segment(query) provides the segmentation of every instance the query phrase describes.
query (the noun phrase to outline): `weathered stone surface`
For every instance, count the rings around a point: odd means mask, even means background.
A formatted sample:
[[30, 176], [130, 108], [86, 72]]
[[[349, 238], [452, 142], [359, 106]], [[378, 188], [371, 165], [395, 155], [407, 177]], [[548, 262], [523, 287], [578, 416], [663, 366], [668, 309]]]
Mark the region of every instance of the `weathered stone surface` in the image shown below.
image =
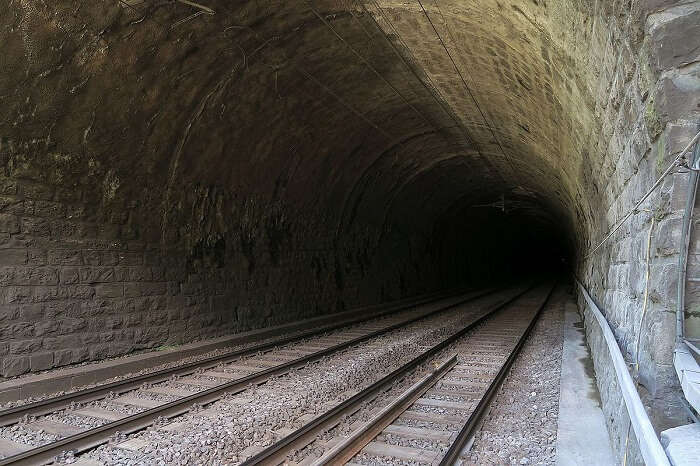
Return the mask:
[[[546, 2], [444, 1], [421, 8], [414, 2], [313, 2], [315, 11], [297, 2], [212, 2], [216, 14], [191, 17], [194, 6], [173, 1], [130, 8], [119, 2], [98, 2], [75, 9], [72, 1], [27, 2], [0, 0], [0, 18], [2, 118], [0, 122], [0, 296], [8, 314], [0, 317], [0, 343], [42, 339], [37, 364], [16, 360], [0, 366], [11, 375], [47, 364], [49, 352], [57, 366], [164, 344], [198, 339], [466, 283], [475, 285], [498, 276], [524, 248], [514, 246], [526, 236], [550, 245], [566, 235], [561, 253], [578, 250], [577, 273], [601, 302], [626, 356], [640, 356], [652, 406], [672, 398], [672, 383], [663, 381], [671, 332], [680, 221], [685, 177], [674, 176], [592, 257], [586, 254], [646, 191], [693, 134], [698, 112], [697, 2], [645, 0], [630, 3], [554, 0]], [[616, 449], [620, 450], [623, 426], [614, 423], [619, 405], [611, 375], [600, 361], [599, 384]], [[676, 414], [661, 410], [660, 424], [672, 421]]]
[[30, 363], [30, 367], [32, 371], [39, 371], [49, 369], [53, 367], [54, 357], [53, 353], [35, 353], [31, 355]]
[[30, 356], [7, 356], [2, 359], [3, 376], [9, 377], [23, 374], [30, 370]]
[[700, 29], [698, 25], [700, 21], [700, 5], [696, 2], [691, 2], [687, 4], [675, 6], [651, 15], [647, 19], [647, 25], [652, 40], [656, 43], [664, 45], [655, 49], [656, 66], [660, 71], [689, 64], [700, 60], [700, 51], [697, 46], [700, 41]]

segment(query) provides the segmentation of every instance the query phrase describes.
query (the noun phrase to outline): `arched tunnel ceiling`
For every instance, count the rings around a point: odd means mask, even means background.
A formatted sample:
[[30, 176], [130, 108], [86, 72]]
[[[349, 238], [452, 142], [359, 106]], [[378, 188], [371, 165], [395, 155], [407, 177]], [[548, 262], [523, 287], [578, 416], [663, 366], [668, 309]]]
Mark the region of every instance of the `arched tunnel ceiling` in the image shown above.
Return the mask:
[[442, 216], [460, 206], [494, 201], [503, 196], [530, 200], [550, 217], [572, 220], [589, 206], [581, 205], [584, 175], [596, 169], [587, 165], [580, 144], [591, 128], [593, 70], [585, 67], [589, 52], [576, 49], [577, 34], [587, 35], [594, 28], [590, 2], [420, 1], [189, 1], [122, 0], [93, 2], [35, 2], [10, 0], [2, 31], [2, 67], [24, 72], [1, 74], [0, 89], [5, 89], [2, 125], [12, 137], [5, 141], [5, 152], [17, 168], [35, 152], [50, 151], [46, 177], [65, 177], [83, 184], [96, 183], [105, 199], [120, 196], [141, 209], [144, 234], [163, 237], [174, 217], [172, 206], [196, 186], [219, 186], [229, 196], [284, 204], [290, 213], [314, 212], [337, 232], [358, 225], [383, 225], [407, 222], [427, 231]]

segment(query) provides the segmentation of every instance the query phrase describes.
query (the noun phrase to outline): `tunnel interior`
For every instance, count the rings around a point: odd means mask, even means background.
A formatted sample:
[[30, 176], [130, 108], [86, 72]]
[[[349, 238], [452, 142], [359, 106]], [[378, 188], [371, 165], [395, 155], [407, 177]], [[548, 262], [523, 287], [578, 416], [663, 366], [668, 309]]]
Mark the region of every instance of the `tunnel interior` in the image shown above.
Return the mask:
[[[603, 303], [623, 351], [640, 359], [640, 382], [663, 423], [671, 419], [673, 319], [672, 246], [662, 244], [680, 227], [672, 211], [679, 202], [669, 186], [653, 200], [659, 205], [640, 213], [593, 257], [590, 250], [649, 186], [690, 131], [678, 119], [698, 109], [693, 84], [698, 72], [697, 50], [676, 31], [692, 34], [694, 7], [669, 1], [557, 0], [517, 2], [473, 0], [242, 1], [204, 0], [33, 1], [0, 0], [0, 90], [0, 375], [4, 378], [249, 330], [455, 288], [481, 288], [544, 276], [579, 277]], [[601, 372], [601, 394], [614, 393], [614, 376]], [[651, 228], [658, 228], [659, 244], [643, 253]], [[604, 408], [615, 419], [622, 405], [611, 396]], [[648, 319], [640, 323], [640, 302], [649, 295]], [[642, 271], [648, 267], [654, 281], [645, 285]]]
[[[14, 70], [0, 76], [5, 112], [0, 150], [3, 166], [5, 260], [9, 265], [5, 302], [20, 322], [29, 315], [42, 324], [38, 336], [33, 322], [14, 336], [55, 338], [40, 348], [52, 352], [52, 366], [110, 356], [165, 343], [178, 343], [455, 287], [478, 287], [562, 268], [574, 272], [581, 250], [606, 223], [591, 209], [617, 193], [600, 189], [610, 173], [604, 147], [591, 138], [601, 104], [591, 95], [605, 69], [607, 22], [599, 4], [592, 17], [589, 2], [532, 2], [523, 6], [489, 2], [217, 2], [123, 0], [118, 2], [31, 4], [10, 0], [2, 31], [2, 68]], [[5, 375], [30, 369], [27, 362], [5, 362]], [[60, 340], [72, 333], [86, 335], [80, 349]], [[628, 33], [639, 34], [632, 20]]]
[[479, 204], [458, 211], [439, 222], [432, 240], [440, 247], [441, 273], [441, 282], [450, 287], [457, 288], [461, 286], [486, 287], [495, 283], [532, 282], [539, 280], [561, 279], [563, 283], [569, 283], [575, 258], [570, 233], [541, 215], [542, 207], [538, 205], [532, 206], [536, 212], [521, 211], [515, 206], [509, 211], [507, 199], [504, 208], [502, 199], [494, 202], [495, 208], [490, 204]]
[[[693, 0], [145, 0], [0, 0], [0, 317], [0, 383], [28, 374], [195, 342], [322, 316], [326, 318], [404, 299], [460, 289], [480, 289], [543, 278], [578, 279], [599, 304], [626, 361], [635, 361], [635, 384], [658, 432], [686, 418], [674, 362], [678, 309], [682, 326], [699, 333], [700, 281], [688, 283], [685, 309], [677, 301], [681, 231], [689, 175], [679, 168], [655, 186], [655, 182], [696, 133], [700, 110], [700, 2]], [[631, 442], [625, 407], [603, 334], [579, 291], [578, 301], [612, 446], [621, 460]], [[687, 277], [700, 277], [700, 244], [692, 233]], [[642, 206], [635, 203], [653, 186], [657, 187]]]

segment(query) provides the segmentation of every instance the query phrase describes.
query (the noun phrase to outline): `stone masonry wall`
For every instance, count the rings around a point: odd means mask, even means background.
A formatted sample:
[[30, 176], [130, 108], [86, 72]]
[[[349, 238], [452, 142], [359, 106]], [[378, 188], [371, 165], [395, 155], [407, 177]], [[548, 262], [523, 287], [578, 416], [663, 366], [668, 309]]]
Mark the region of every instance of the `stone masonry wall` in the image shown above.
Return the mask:
[[[700, 42], [700, 2], [634, 1], [631, 10], [621, 7], [613, 10], [606, 25], [600, 27], [608, 36], [600, 37], [600, 45], [610, 51], [601, 65], [601, 77], [597, 100], [598, 127], [593, 136], [600, 144], [599, 154], [605, 161], [603, 169], [611, 181], [604, 194], [608, 208], [600, 219], [599, 228], [590, 239], [589, 251], [651, 186], [655, 180], [693, 136], [700, 117], [700, 51], [693, 44]], [[687, 174], [677, 173], [668, 178], [631, 219], [601, 248], [589, 258], [583, 251], [579, 271], [584, 283], [598, 301], [639, 384], [639, 390], [657, 431], [683, 423], [685, 418], [678, 403], [678, 382], [672, 366], [672, 353], [675, 337], [676, 286], [680, 228], [687, 184]], [[585, 312], [589, 345], [593, 348], [597, 378], [613, 446], [621, 462], [627, 451], [628, 463], [640, 461], [633, 436], [627, 441], [628, 421], [600, 333], [595, 330], [596, 325]], [[692, 257], [689, 277], [700, 273], [696, 262]], [[636, 23], [643, 25], [643, 34], [635, 35]], [[695, 239], [691, 250], [698, 251]], [[647, 280], [647, 254], [649, 275]]]
[[240, 207], [216, 188], [204, 189], [190, 186], [173, 202], [165, 248], [152, 223], [147, 221], [149, 206], [135, 208], [146, 201], [126, 193], [104, 198], [115, 175], [95, 173], [86, 179], [76, 172], [67, 178], [82, 181], [71, 183], [47, 179], [47, 174], [61, 173], [62, 165], [43, 152], [29, 156], [6, 140], [1, 152], [6, 163], [0, 172], [0, 376], [7, 377], [81, 362], [119, 356], [135, 351], [212, 337], [367, 304], [372, 304], [436, 289], [440, 284], [405, 272], [422, 268], [396, 259], [391, 267], [380, 267], [367, 257], [367, 233], [345, 236], [338, 250], [307, 214], [304, 223], [284, 220], [291, 210], [268, 205]]
[[[433, 162], [458, 145], [468, 150], [474, 145], [452, 130], [453, 116], [394, 44], [368, 33], [375, 26], [348, 13], [330, 15], [348, 42], [368, 41], [361, 60], [305, 5], [294, 2], [212, 2], [216, 15], [194, 15], [188, 2], [145, 2], [138, 0], [100, 2], [0, 0], [1, 68], [9, 72], [0, 73], [0, 173], [2, 180], [0, 231], [0, 375], [4, 377], [242, 330], [440, 289], [439, 260], [429, 246], [432, 224], [443, 206], [463, 196], [465, 174], [484, 179], [464, 157], [448, 157], [437, 171]], [[439, 186], [435, 199], [416, 215], [415, 206], [425, 198], [423, 186]], [[367, 62], [378, 64], [382, 77], [367, 74]], [[399, 228], [389, 211], [401, 212], [406, 228]], [[328, 1], [321, 9], [345, 8], [344, 4]], [[451, 173], [451, 188], [441, 183], [444, 173]], [[424, 180], [420, 189], [408, 189], [416, 178]]]
[[5, 377], [86, 361], [116, 356], [135, 350], [222, 334], [236, 324], [225, 315], [220, 285], [223, 278], [217, 273], [188, 275], [178, 258], [165, 258], [153, 246], [138, 240], [129, 232], [128, 215], [115, 216], [108, 222], [96, 222], [94, 208], [78, 190], [63, 190], [29, 180], [12, 178], [3, 170], [0, 180], [0, 291], [2, 298], [0, 314], [0, 374]]

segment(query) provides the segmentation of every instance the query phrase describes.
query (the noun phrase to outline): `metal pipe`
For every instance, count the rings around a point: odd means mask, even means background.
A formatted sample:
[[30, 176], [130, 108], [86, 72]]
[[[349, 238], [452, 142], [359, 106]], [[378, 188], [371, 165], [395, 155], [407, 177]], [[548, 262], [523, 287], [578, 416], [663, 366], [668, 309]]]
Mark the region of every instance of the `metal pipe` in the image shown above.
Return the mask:
[[[593, 317], [597, 322], [608, 350], [627, 412], [645, 464], [649, 466], [670, 466], [669, 460], [659, 440], [643, 405], [615, 337], [606, 319], [581, 282], [577, 279], [576, 281]], [[590, 317], [586, 323], [591, 326]]]
[[683, 342], [685, 332], [684, 328], [685, 316], [685, 294], [687, 271], [687, 264], [690, 234], [692, 227], [693, 210], [697, 193], [698, 177], [697, 165], [700, 157], [700, 143], [696, 143], [689, 165], [690, 171], [687, 189], [687, 196], [683, 219], [683, 224], [681, 233], [678, 269], [677, 298], [676, 327], [676, 339], [677, 343]]

